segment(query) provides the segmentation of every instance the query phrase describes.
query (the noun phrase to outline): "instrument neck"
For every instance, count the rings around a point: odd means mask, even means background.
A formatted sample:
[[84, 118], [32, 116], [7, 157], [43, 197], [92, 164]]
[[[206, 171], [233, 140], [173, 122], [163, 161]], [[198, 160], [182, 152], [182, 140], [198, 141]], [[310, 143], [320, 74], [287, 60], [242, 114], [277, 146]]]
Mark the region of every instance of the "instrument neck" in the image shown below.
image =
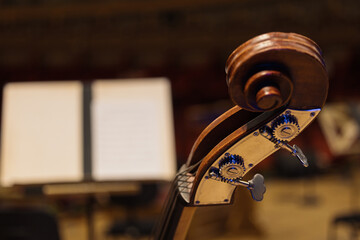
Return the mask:
[[164, 209], [156, 229], [153, 237], [158, 240], [173, 239], [178, 240], [185, 239], [189, 227], [196, 208], [197, 207], [190, 206], [182, 197], [179, 191], [177, 181], [174, 181], [171, 188], [170, 193], [166, 202], [166, 206]]

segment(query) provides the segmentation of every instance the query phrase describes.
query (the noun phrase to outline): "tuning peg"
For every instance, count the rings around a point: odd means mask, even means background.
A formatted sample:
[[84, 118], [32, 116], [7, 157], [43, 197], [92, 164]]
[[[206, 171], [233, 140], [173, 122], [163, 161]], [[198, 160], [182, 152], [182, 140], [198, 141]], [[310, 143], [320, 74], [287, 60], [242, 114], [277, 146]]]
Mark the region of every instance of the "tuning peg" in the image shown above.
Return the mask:
[[278, 146], [288, 151], [294, 156], [298, 158], [304, 167], [308, 167], [309, 165], [307, 159], [307, 158], [300, 148], [298, 146], [294, 145], [292, 146], [290, 145], [286, 142], [281, 142]]
[[266, 192], [266, 188], [264, 182], [264, 177], [260, 174], [255, 174], [253, 178], [249, 181], [249, 185], [247, 188], [249, 189], [253, 199], [257, 201], [261, 201], [263, 198], [264, 193]]
[[249, 189], [253, 199], [257, 201], [261, 201], [266, 190], [266, 188], [264, 184], [264, 177], [260, 174], [255, 174], [253, 178], [249, 181], [245, 181], [241, 180], [241, 178], [234, 179], [230, 179], [226, 178], [220, 174], [220, 172], [218, 168], [211, 168], [209, 172], [209, 177], [214, 180], [224, 182], [232, 185], [245, 187]]
[[264, 177], [260, 174], [255, 174], [253, 178], [249, 181], [248, 182], [240, 180], [234, 182], [234, 185], [238, 185], [246, 187], [249, 189], [253, 199], [257, 201], [261, 201], [263, 198], [264, 193], [266, 192], [266, 188], [264, 182]]

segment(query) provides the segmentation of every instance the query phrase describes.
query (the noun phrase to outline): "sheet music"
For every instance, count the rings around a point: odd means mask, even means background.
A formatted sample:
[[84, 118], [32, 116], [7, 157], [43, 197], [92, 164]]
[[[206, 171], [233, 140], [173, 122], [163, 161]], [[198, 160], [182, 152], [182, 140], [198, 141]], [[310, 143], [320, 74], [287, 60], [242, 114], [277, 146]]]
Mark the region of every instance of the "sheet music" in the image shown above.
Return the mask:
[[[0, 177], [2, 186], [10, 186], [14, 184], [40, 184], [56, 182], [76, 182], [84, 180], [83, 139], [83, 85], [79, 82], [49, 82], [9, 83], [4, 89], [1, 160]], [[126, 80], [102, 80], [96, 81], [92, 84], [93, 98], [91, 102], [92, 166], [92, 178], [97, 181], [138, 180], [171, 180], [175, 174], [176, 167], [170, 84], [168, 79]]]
[[71, 181], [79, 181], [83, 178], [82, 158], [82, 84], [78, 82], [24, 82], [22, 83], [11, 83], [6, 85], [4, 89], [3, 108], [2, 117], [3, 121], [2, 125], [1, 170], [1, 184], [7, 186], [14, 184], [28, 184]]
[[166, 79], [147, 79], [141, 80], [97, 81], [93, 83], [92, 117], [93, 161], [93, 176], [95, 180], [145, 180], [149, 179], [164, 180], [169, 180], [173, 178], [175, 173], [175, 162], [174, 140], [170, 85]]

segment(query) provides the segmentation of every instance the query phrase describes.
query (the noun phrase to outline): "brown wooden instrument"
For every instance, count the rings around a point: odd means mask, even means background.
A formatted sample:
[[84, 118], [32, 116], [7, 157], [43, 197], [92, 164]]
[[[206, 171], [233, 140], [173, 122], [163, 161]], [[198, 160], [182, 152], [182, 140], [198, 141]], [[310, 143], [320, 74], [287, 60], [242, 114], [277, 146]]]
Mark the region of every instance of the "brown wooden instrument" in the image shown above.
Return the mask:
[[306, 157], [296, 145], [292, 146], [288, 143], [293, 139], [309, 124], [315, 119], [325, 102], [328, 89], [328, 79], [320, 48], [313, 41], [303, 36], [293, 33], [272, 32], [255, 37], [238, 47], [229, 57], [226, 64], [227, 81], [231, 98], [237, 105], [226, 112], [209, 125], [200, 135], [193, 146], [187, 162], [179, 171], [173, 183], [167, 204], [154, 236], [155, 239], [184, 239], [196, 207], [208, 205], [228, 204], [232, 203], [232, 196], [236, 186], [243, 186], [249, 189], [254, 199], [258, 201], [262, 200], [265, 191], [264, 178], [259, 174], [255, 174], [254, 178], [247, 182], [241, 179], [257, 164], [279, 149], [285, 149], [300, 160], [306, 168], [307, 164]]

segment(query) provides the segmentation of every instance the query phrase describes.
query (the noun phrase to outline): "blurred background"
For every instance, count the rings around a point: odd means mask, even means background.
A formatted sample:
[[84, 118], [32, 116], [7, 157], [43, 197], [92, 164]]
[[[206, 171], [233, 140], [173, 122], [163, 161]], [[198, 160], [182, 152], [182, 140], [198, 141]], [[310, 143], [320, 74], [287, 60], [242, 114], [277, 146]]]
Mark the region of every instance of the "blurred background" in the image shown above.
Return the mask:
[[[203, 213], [194, 219], [194, 225], [190, 230], [188, 239], [329, 239], [337, 234], [337, 239], [359, 239], [359, 220], [353, 224], [360, 209], [359, 159], [360, 155], [359, 139], [360, 73], [360, 2], [355, 0], [296, 0], [292, 1], [238, 0], [175, 0], [171, 1], [157, 0], [101, 0], [0, 0], [0, 84], [2, 88], [7, 82], [29, 81], [80, 80], [85, 82], [97, 79], [138, 78], [163, 76], [170, 79], [172, 88], [177, 162], [179, 166], [185, 162], [195, 140], [205, 126], [232, 106], [227, 91], [224, 68], [227, 57], [240, 44], [257, 35], [272, 31], [295, 32], [306, 36], [316, 41], [323, 51], [330, 79], [330, 88], [327, 102], [331, 107], [329, 116], [340, 115], [331, 127], [318, 120], [295, 140], [308, 156], [311, 165], [310, 169], [304, 169], [286, 153], [280, 152], [262, 163], [257, 169], [266, 176], [267, 190], [265, 200], [260, 203], [251, 203], [247, 192], [238, 191], [238, 201], [230, 208], [200, 209]], [[51, 211], [56, 213], [62, 239], [87, 239], [85, 205], [86, 199], [73, 198], [64, 200], [40, 200], [46, 202], [50, 201]], [[127, 205], [109, 203], [108, 197], [95, 198], [96, 210], [94, 228], [96, 239], [136, 239], [139, 235], [136, 229], [118, 233], [113, 222], [129, 213]], [[141, 209], [142, 203], [131, 207], [131, 214], [151, 216], [158, 213], [158, 200]], [[346, 137], [345, 121], [353, 123], [351, 141]], [[340, 151], [335, 151], [331, 146], [344, 141], [349, 143]], [[40, 201], [26, 198], [26, 204]], [[9, 200], [1, 200], [3, 206], [9, 205]], [[160, 191], [158, 199], [163, 199], [165, 194]]]

